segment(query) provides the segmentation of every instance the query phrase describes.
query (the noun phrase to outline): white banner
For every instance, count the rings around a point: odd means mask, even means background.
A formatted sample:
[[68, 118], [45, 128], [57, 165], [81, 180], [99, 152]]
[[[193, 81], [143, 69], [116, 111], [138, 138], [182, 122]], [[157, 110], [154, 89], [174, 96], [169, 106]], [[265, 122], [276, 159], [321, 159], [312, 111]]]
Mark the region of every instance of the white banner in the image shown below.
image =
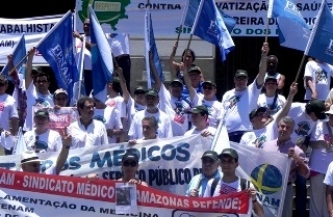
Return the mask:
[[[87, 0], [76, 1], [77, 21], [77, 27], [79, 31], [83, 31], [83, 22], [87, 15], [88, 4], [91, 3], [105, 32], [119, 32], [131, 34], [131, 36], [143, 38], [144, 28], [143, 18], [147, 7], [150, 8], [154, 25], [154, 32], [156, 37], [169, 37], [176, 38], [178, 33], [181, 20], [185, 5], [185, 0], [154, 0], [149, 3], [145, 0], [97, 0], [93, 1]], [[232, 36], [264, 36], [267, 22], [267, 18], [268, 1], [252, 0], [216, 0], [216, 5], [226, 13], [232, 16], [237, 20], [237, 24], [232, 32]], [[308, 24], [313, 25], [320, 6], [320, 1], [300, 0], [296, 0], [298, 8], [301, 12]], [[269, 22], [269, 36], [277, 36], [277, 29], [275, 19]], [[188, 38], [191, 30], [185, 27], [182, 35]], [[331, 8], [333, 0], [328, 0]]]
[[[126, 143], [111, 144], [98, 147], [74, 149], [70, 151], [67, 163], [65, 165], [61, 174], [68, 176], [72, 175], [77, 176], [84, 176], [92, 173], [96, 173], [103, 179], [114, 180], [122, 177], [120, 169], [121, 159], [126, 149], [133, 149], [140, 157], [140, 165], [136, 176], [145, 181], [151, 186], [158, 189], [172, 192], [176, 192], [180, 195], [185, 195], [187, 186], [193, 176], [197, 174], [201, 173], [201, 162], [200, 158], [205, 151], [210, 149], [210, 142], [200, 135], [185, 137], [177, 137], [166, 139], [150, 140], [131, 146]], [[20, 161], [20, 155], [14, 155], [10, 156], [0, 156], [0, 167], [10, 169], [15, 169], [15, 167]], [[45, 170], [56, 163], [58, 153], [46, 153], [39, 156], [43, 159], [47, 159], [43, 163], [42, 169]]]
[[[19, 41], [20, 38], [23, 33], [25, 34], [26, 50], [28, 51], [40, 41], [46, 34], [60, 19], [63, 15], [56, 15], [52, 16], [35, 17], [19, 19], [10, 19], [0, 18], [0, 64], [5, 64], [7, 61], [7, 55], [11, 54], [15, 46]], [[36, 51], [33, 63], [38, 64], [44, 64], [48, 65], [44, 58]]]
[[[121, 183], [108, 180], [93, 180], [78, 178], [30, 173], [16, 172], [0, 169], [0, 195], [1, 203], [0, 216], [9, 217], [61, 217], [65, 216], [78, 217], [90, 217], [117, 216], [117, 210], [129, 204], [129, 199], [134, 199], [137, 203], [137, 210], [124, 215], [128, 216], [151, 217], [236, 217], [251, 217], [249, 214], [252, 208], [249, 196], [246, 192], [239, 192], [234, 194], [210, 198], [198, 198], [179, 196], [139, 185], [128, 185], [122, 190], [116, 187]], [[136, 187], [137, 191], [133, 191]]]

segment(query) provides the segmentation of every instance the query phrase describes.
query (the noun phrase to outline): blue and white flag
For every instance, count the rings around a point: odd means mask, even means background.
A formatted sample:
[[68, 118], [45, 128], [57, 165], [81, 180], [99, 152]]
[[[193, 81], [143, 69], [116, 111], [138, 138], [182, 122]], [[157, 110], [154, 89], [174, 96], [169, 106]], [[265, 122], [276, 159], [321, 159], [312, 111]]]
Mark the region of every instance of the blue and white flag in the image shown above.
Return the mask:
[[[200, 0], [189, 0], [187, 10], [186, 8], [184, 9], [188, 11], [187, 12], [185, 16], [184, 23], [182, 24], [188, 27], [192, 27], [195, 19], [196, 14], [198, 10], [200, 4]], [[227, 14], [221, 9], [218, 8], [219, 11], [224, 21], [225, 25], [229, 32], [230, 34], [234, 28], [236, 24], [236, 20], [231, 16]]]
[[285, 17], [298, 23], [303, 26], [308, 28], [308, 26], [305, 21], [301, 13], [298, 9], [294, 1], [295, 0], [269, 0], [269, 6], [267, 16], [267, 18], [272, 18]]
[[[161, 63], [158, 53], [155, 40], [151, 15], [150, 11], [148, 10], [147, 9], [145, 16], [145, 34], [144, 32], [145, 41], [146, 53], [145, 51], [146, 66], [147, 72], [151, 72], [149, 62], [149, 52], [151, 52], [153, 57], [153, 61], [159, 77], [163, 83], [164, 79], [165, 80], [163, 73], [163, 69]], [[149, 76], [151, 81], [151, 83], [155, 83], [155, 81], [153, 77]], [[148, 79], [147, 77], [147, 81], [149, 82]]]
[[219, 47], [221, 55], [223, 61], [225, 60], [228, 53], [233, 50], [235, 46], [230, 34], [226, 27], [222, 17], [218, 9], [215, 4], [214, 0], [201, 0], [193, 25], [191, 33], [199, 37], [204, 40], [213, 44]]
[[281, 46], [286, 47], [304, 52], [309, 39], [310, 33], [311, 33], [311, 29], [302, 25], [295, 21], [285, 17], [278, 17], [277, 20], [277, 24], [279, 40]]
[[[26, 48], [25, 37], [23, 33], [22, 35], [12, 54], [13, 56], [13, 60], [14, 66], [15, 66], [17, 71], [19, 72], [22, 65], [25, 64], [26, 60], [25, 58], [26, 56]], [[4, 76], [8, 76], [10, 69], [9, 71], [9, 67], [8, 62], [4, 67], [1, 72]]]
[[333, 64], [333, 17], [328, 5], [328, 3], [324, 0], [321, 5], [321, 7], [318, 13], [317, 18], [311, 33], [307, 46], [305, 50], [305, 55], [313, 57], [321, 61], [331, 64]]
[[107, 98], [107, 83], [111, 81], [113, 70], [114, 72], [114, 67], [111, 49], [93, 8], [89, 4], [90, 25], [91, 37], [91, 48], [92, 62], [93, 84], [93, 96], [102, 102], [105, 102]]
[[49, 64], [53, 71], [59, 88], [65, 89], [68, 93], [71, 100], [73, 96], [73, 87], [74, 83], [79, 79], [79, 76], [75, 59], [73, 47], [73, 36], [72, 15], [69, 10], [54, 27], [41, 40], [36, 47], [39, 52]]

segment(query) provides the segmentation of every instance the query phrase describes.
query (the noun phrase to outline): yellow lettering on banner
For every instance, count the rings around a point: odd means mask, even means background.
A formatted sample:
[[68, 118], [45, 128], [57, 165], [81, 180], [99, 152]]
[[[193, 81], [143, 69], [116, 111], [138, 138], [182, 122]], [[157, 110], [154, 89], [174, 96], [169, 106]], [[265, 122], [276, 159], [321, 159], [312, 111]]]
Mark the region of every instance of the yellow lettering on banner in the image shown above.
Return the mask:
[[119, 2], [109, 2], [99, 1], [95, 1], [94, 6], [94, 10], [97, 12], [120, 12], [121, 8], [121, 3]]
[[0, 180], [0, 184], [9, 185], [13, 185], [14, 183], [15, 178], [15, 174], [2, 173], [1, 176]]

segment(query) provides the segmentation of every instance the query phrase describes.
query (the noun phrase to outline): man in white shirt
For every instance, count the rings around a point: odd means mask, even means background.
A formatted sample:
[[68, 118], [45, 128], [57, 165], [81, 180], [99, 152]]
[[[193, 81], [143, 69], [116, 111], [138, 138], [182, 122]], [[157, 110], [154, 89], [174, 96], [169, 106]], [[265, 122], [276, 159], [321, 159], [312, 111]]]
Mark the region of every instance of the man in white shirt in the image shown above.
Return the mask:
[[35, 52], [35, 47], [29, 50], [27, 59], [26, 68], [25, 82], [27, 101], [27, 114], [24, 127], [24, 131], [28, 131], [32, 130], [33, 124], [32, 122], [33, 120], [32, 116], [33, 112], [32, 110], [33, 106], [50, 107], [54, 107], [53, 96], [49, 91], [50, 79], [46, 73], [42, 72], [40, 67], [36, 67], [32, 68], [32, 63]]
[[68, 129], [68, 134], [72, 136], [72, 149], [77, 148], [97, 146], [108, 144], [108, 141], [106, 128], [102, 122], [98, 120], [93, 120], [94, 114], [94, 109], [95, 107], [93, 99], [88, 97], [83, 97], [78, 100], [77, 105], [78, 112], [80, 116], [79, 120], [71, 124]]
[[247, 86], [248, 82], [248, 75], [247, 71], [239, 69], [236, 72], [234, 78], [235, 88], [226, 92], [223, 96], [222, 100], [222, 104], [225, 114], [225, 122], [228, 132], [229, 136], [229, 140], [239, 143], [241, 138], [244, 133], [251, 130], [251, 124], [248, 115], [251, 111], [257, 107], [257, 103], [260, 92], [261, 94], [261, 89], [264, 82], [264, 79], [267, 67], [267, 55], [269, 51], [268, 43], [265, 42], [262, 47], [261, 52], [261, 58], [259, 68], [259, 72], [254, 82]]
[[61, 146], [62, 144], [60, 134], [56, 131], [48, 129], [48, 125], [50, 120], [49, 116], [49, 112], [45, 109], [38, 109], [34, 114], [34, 129], [25, 133], [24, 136], [24, 141], [27, 148], [27, 150], [32, 150], [36, 152], [36, 153], [49, 152], [58, 152], [61, 150]]
[[142, 120], [142, 130], [143, 138], [136, 140], [129, 140], [129, 144], [132, 145], [136, 144], [141, 141], [155, 139], [159, 138], [157, 136], [158, 123], [156, 119], [152, 116], [148, 117], [144, 117]]
[[154, 89], [150, 89], [145, 93], [146, 109], [141, 111], [136, 112], [131, 123], [130, 130], [129, 128], [128, 136], [132, 139], [139, 139], [143, 137], [142, 130], [142, 120], [144, 117], [151, 116], [155, 117], [158, 123], [158, 131], [157, 129], [158, 135], [156, 135], [160, 138], [169, 138], [173, 137], [171, 121], [169, 116], [165, 113], [160, 110], [157, 106], [159, 102], [159, 96], [156, 90]]
[[328, 95], [330, 90], [330, 86], [331, 78], [333, 75], [333, 70], [332, 66], [328, 64], [317, 59], [313, 60], [315, 61], [308, 61], [305, 67], [304, 78], [304, 86], [306, 90], [305, 98], [304, 99], [308, 101], [308, 100], [317, 99], [323, 101], [325, 101]]

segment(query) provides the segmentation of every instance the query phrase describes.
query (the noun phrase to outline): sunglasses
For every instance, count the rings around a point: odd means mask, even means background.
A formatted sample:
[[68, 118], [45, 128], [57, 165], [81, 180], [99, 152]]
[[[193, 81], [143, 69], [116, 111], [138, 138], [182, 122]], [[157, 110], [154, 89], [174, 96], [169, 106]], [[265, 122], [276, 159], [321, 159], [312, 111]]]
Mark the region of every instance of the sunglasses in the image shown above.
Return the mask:
[[36, 168], [41, 166], [41, 164], [39, 163], [29, 163], [28, 165], [31, 167]]
[[68, 99], [65, 97], [56, 97], [58, 98], [54, 98], [59, 101], [64, 101]]
[[236, 162], [232, 159], [228, 160], [222, 160], [221, 163], [224, 164], [232, 164]]
[[36, 83], [47, 83], [49, 81], [47, 80], [36, 80]]
[[5, 83], [0, 83], [0, 87], [1, 87], [5, 86]]
[[131, 166], [129, 167], [136, 167], [137, 166], [137, 162], [133, 161], [126, 161], [121, 164], [125, 167]]

